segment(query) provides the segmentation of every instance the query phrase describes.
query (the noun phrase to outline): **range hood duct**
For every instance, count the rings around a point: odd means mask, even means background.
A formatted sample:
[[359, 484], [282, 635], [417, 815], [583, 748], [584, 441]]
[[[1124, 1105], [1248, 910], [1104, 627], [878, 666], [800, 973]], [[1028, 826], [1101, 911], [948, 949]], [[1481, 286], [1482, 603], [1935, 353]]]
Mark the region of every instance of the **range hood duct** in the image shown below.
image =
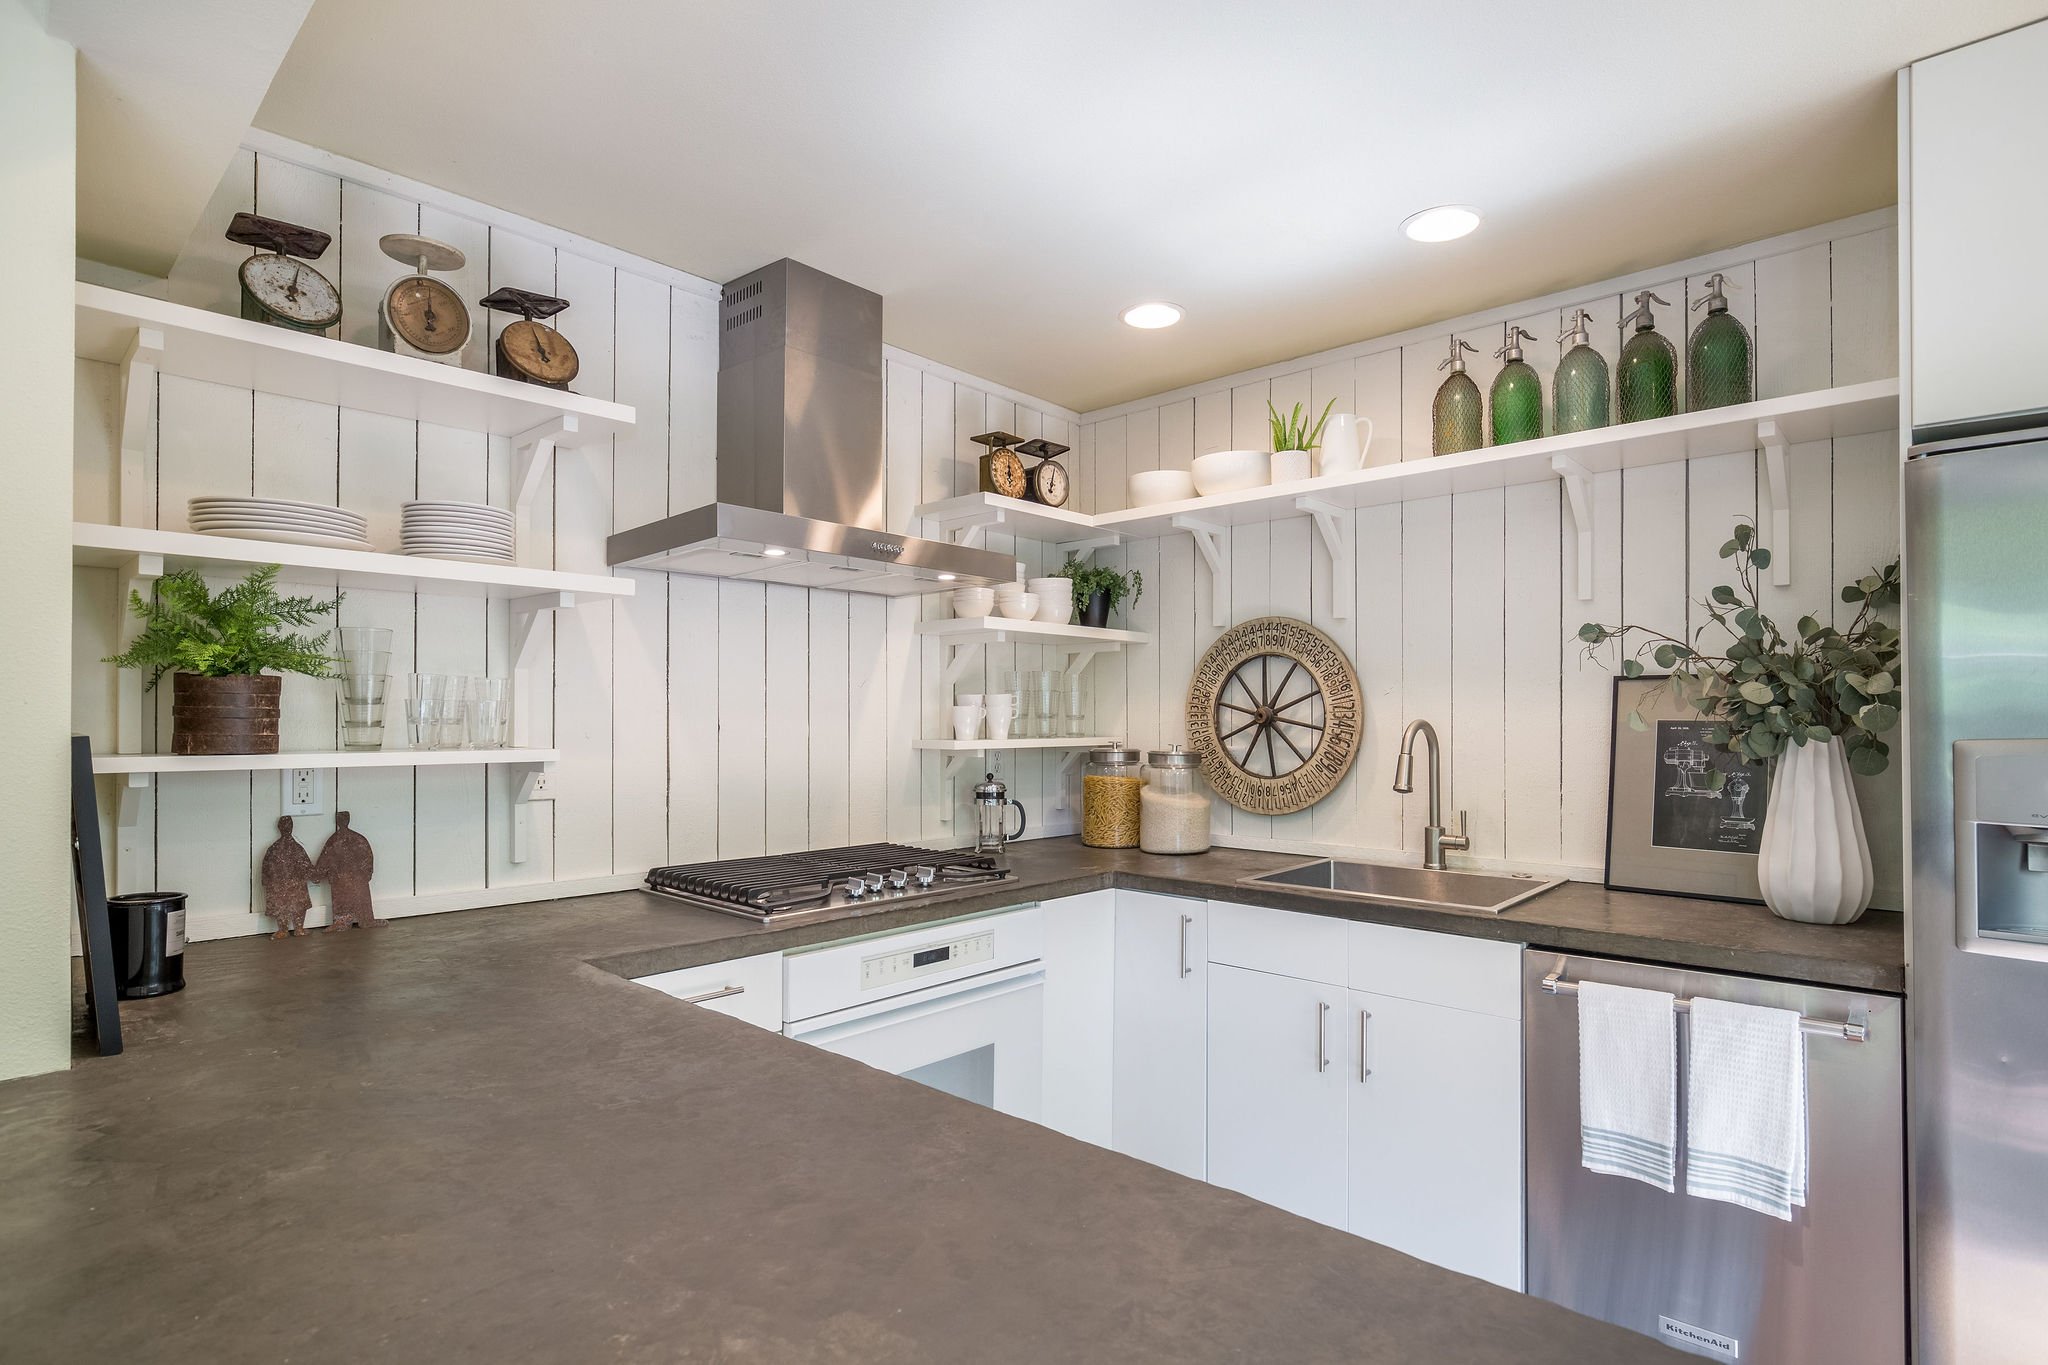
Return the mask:
[[716, 502], [611, 536], [607, 545], [611, 565], [888, 595], [923, 594], [1014, 579], [1017, 563], [1007, 555], [882, 531], [886, 519], [883, 423], [882, 298], [787, 258], [725, 285], [720, 302]]

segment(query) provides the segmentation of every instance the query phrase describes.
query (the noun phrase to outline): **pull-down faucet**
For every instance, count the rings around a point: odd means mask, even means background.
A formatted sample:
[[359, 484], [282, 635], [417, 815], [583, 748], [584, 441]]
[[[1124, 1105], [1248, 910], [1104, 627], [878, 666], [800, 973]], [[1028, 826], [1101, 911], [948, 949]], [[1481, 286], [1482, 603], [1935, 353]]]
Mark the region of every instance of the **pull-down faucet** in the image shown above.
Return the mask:
[[1467, 811], [1459, 810], [1457, 832], [1448, 832], [1442, 823], [1440, 797], [1439, 742], [1433, 727], [1427, 720], [1419, 719], [1411, 722], [1405, 731], [1393, 781], [1393, 791], [1406, 795], [1413, 792], [1413, 744], [1418, 733], [1427, 740], [1428, 752], [1428, 823], [1424, 831], [1426, 870], [1447, 870], [1445, 850], [1468, 850]]

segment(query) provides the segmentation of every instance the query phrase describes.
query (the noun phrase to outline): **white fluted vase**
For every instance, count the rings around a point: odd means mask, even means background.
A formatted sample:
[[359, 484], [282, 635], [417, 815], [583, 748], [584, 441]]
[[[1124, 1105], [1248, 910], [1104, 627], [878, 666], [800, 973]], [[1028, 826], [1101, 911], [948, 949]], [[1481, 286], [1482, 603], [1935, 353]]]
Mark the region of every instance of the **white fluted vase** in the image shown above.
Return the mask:
[[1850, 924], [1868, 909], [1874, 886], [1871, 856], [1846, 755], [1838, 739], [1790, 746], [1776, 761], [1761, 843], [1758, 873], [1763, 899], [1774, 913], [1787, 920], [1827, 924]]

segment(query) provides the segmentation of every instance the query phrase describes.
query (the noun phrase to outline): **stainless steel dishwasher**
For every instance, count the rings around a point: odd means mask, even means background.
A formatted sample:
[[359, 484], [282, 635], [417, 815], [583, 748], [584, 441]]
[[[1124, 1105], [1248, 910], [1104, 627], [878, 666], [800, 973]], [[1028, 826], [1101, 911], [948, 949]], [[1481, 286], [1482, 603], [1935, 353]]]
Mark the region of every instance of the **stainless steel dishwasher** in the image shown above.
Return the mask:
[[[1895, 997], [1529, 949], [1523, 958], [1528, 1292], [1707, 1357], [1750, 1365], [1895, 1365], [1907, 1357], [1901, 1000]], [[1808, 1202], [1790, 1221], [1684, 1194], [1685, 1004], [1702, 996], [1798, 1010], [1807, 1021], [1810, 1172]], [[1679, 999], [1679, 1192], [1669, 1194], [1635, 1180], [1589, 1172], [1580, 1165], [1577, 983], [1588, 980], [1670, 992]]]

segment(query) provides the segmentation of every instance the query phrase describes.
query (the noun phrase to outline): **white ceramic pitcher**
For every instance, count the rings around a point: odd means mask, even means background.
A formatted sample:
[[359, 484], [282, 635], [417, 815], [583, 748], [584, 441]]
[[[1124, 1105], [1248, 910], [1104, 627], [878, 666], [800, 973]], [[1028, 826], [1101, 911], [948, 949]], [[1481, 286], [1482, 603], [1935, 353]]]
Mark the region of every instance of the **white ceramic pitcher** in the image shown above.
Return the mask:
[[1330, 416], [1323, 430], [1316, 475], [1327, 476], [1353, 473], [1363, 468], [1373, 433], [1373, 424], [1370, 418], [1348, 413], [1335, 413]]

